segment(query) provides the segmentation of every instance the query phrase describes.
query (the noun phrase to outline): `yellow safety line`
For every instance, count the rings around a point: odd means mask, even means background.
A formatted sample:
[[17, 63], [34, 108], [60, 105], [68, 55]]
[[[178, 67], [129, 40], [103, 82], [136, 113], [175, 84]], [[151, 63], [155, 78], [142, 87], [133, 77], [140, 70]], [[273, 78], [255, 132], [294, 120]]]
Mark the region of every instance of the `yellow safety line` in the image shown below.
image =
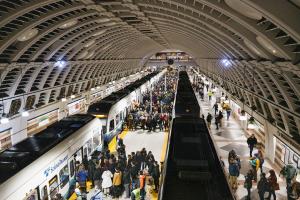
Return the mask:
[[[108, 147], [111, 153], [117, 152], [116, 151], [117, 145], [116, 140], [116, 136], [114, 137], [113, 138], [109, 144]], [[125, 130], [123, 131], [119, 134], [120, 136], [120, 138], [125, 139], [123, 138], [127, 135], [128, 131], [129, 130]]]
[[160, 162], [164, 162], [166, 155], [167, 148], [168, 142], [168, 138], [169, 134], [168, 133], [170, 132], [166, 131], [168, 132], [165, 132], [163, 145], [162, 144], [161, 157]]
[[[166, 157], [168, 141], [169, 136], [169, 132], [167, 131], [163, 134], [165, 134], [164, 137], [164, 141], [162, 146], [161, 155], [160, 162], [164, 162]], [[158, 193], [157, 193], [152, 190], [153, 192], [151, 194], [151, 200], [158, 200]]]

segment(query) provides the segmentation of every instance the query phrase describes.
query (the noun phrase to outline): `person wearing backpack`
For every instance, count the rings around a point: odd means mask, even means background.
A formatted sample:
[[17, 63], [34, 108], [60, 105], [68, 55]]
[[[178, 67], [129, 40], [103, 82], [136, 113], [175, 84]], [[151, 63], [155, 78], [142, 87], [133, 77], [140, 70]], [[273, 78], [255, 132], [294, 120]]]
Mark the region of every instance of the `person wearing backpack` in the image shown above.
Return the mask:
[[257, 185], [258, 195], [259, 193], [260, 200], [264, 200], [264, 196], [265, 192], [269, 191], [268, 190], [268, 182], [266, 176], [266, 174], [265, 173], [261, 173], [260, 177], [261, 177]]
[[255, 157], [251, 158], [249, 162], [250, 162], [251, 168], [252, 166], [253, 172], [254, 178], [253, 178], [256, 183], [257, 179], [257, 172], [259, 168], [260, 165], [259, 160], [257, 156], [259, 155], [257, 154], [255, 154]]
[[95, 188], [94, 194], [91, 198], [91, 200], [103, 200], [103, 194], [100, 188], [96, 185]]
[[229, 164], [229, 183], [231, 187], [234, 192], [237, 190], [238, 186], [237, 179], [240, 173], [239, 168], [237, 161], [233, 158], [231, 158]]
[[292, 180], [296, 177], [297, 173], [297, 169], [295, 168], [291, 162], [290, 163], [283, 167], [284, 168], [280, 171], [280, 175], [281, 174], [285, 177], [286, 181], [287, 197], [288, 195], [288, 197], [292, 195]]

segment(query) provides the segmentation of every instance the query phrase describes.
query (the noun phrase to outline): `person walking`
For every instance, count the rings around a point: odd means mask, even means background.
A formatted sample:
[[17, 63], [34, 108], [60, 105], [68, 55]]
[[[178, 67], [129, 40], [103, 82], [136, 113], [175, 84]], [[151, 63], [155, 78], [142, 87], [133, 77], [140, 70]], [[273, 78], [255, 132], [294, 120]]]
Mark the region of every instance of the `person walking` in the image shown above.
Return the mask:
[[219, 126], [222, 127], [222, 123], [223, 115], [222, 111], [219, 111], [218, 117], [219, 119]]
[[207, 94], [209, 98], [209, 101], [211, 101], [212, 97], [213, 94], [211, 90], [209, 90]]
[[208, 129], [211, 129], [211, 126], [212, 116], [209, 112], [206, 118], [207, 123], [208, 127]]
[[226, 110], [227, 116], [227, 122], [229, 119], [231, 114], [231, 110], [230, 106], [227, 106]]
[[252, 157], [252, 153], [254, 148], [257, 143], [257, 140], [254, 134], [253, 134], [247, 139], [247, 143], [250, 150], [250, 157]]
[[217, 115], [218, 109], [218, 105], [216, 101], [215, 104], [213, 106], [214, 112], [215, 110], [215, 115]]
[[239, 167], [236, 160], [233, 158], [231, 158], [229, 164], [229, 183], [231, 187], [234, 192], [237, 190], [238, 186], [237, 179], [240, 173], [239, 168]]
[[268, 189], [268, 182], [266, 176], [266, 174], [262, 172], [260, 176], [260, 179], [257, 185], [258, 195], [259, 193], [260, 200], [264, 200], [264, 195], [266, 191], [267, 193]]
[[274, 170], [270, 169], [272, 170], [269, 171], [270, 175], [267, 180], [268, 180], [269, 188], [269, 194], [268, 199], [270, 200], [271, 198], [272, 195], [273, 197], [273, 199], [276, 200], [276, 195], [275, 190], [279, 190], [279, 186], [277, 182], [277, 178]]
[[247, 173], [245, 177], [244, 188], [248, 189], [247, 190], [247, 195], [246, 199], [249, 200], [251, 199], [251, 189], [252, 187], [253, 173], [251, 168]]
[[216, 130], [220, 129], [219, 128], [220, 118], [217, 116], [215, 116], [215, 120]]

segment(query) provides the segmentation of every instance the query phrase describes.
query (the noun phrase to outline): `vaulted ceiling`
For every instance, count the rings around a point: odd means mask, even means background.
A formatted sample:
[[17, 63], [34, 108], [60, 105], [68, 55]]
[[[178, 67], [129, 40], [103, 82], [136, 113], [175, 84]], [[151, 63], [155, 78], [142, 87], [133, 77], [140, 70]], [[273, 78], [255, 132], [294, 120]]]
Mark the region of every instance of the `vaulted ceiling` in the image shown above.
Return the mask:
[[[89, 89], [140, 71], [152, 54], [165, 49], [180, 49], [192, 55], [203, 73], [207, 74], [223, 84], [229, 92], [238, 96], [245, 96], [248, 104], [260, 108], [260, 114], [266, 118], [274, 118], [276, 126], [300, 143], [300, 66], [300, 0], [154, 0], [12, 0], [0, 0], [0, 69], [1, 75], [0, 96], [7, 104], [5, 112], [15, 116], [21, 108], [26, 108], [45, 106], [71, 94], [79, 94]], [[223, 59], [227, 59], [231, 66], [224, 66]], [[20, 98], [25, 95], [28, 100], [24, 104]]]

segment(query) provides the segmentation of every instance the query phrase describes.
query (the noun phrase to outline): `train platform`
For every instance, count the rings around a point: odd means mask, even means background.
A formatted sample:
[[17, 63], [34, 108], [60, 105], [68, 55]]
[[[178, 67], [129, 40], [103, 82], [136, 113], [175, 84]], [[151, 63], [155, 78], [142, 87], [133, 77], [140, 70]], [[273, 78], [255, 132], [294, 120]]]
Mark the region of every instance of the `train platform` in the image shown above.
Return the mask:
[[[152, 151], [155, 159], [161, 164], [165, 159], [168, 140], [168, 131], [153, 131], [149, 132], [147, 130], [137, 129], [139, 130], [131, 131], [125, 130], [118, 136], [123, 139], [123, 142], [126, 147], [126, 153], [129, 154], [140, 150], [145, 147], [147, 151]], [[157, 200], [158, 194], [152, 189], [154, 188], [148, 186], [146, 200]], [[95, 193], [94, 188], [90, 188], [91, 183], [87, 182], [88, 193], [86, 198], [91, 199]], [[113, 138], [109, 145], [109, 149], [112, 153], [116, 153], [116, 138]], [[118, 200], [129, 200], [125, 197], [125, 193]], [[104, 197], [104, 200], [113, 200], [112, 196]], [[69, 200], [76, 200], [76, 196], [74, 193]]]
[[[205, 89], [204, 100], [201, 100], [199, 95], [197, 94], [198, 101], [201, 107], [201, 113], [206, 117], [209, 111], [213, 116], [210, 132], [214, 140], [217, 147], [216, 147], [225, 164], [225, 170], [228, 174], [228, 154], [233, 148], [241, 159], [241, 168], [240, 175], [238, 179], [239, 186], [236, 192], [236, 199], [241, 200], [246, 199], [247, 191], [244, 187], [245, 176], [247, 172], [250, 168], [249, 161], [249, 149], [247, 143], [247, 133], [240, 125], [236, 119], [231, 116], [227, 122], [226, 117], [226, 112], [223, 113], [224, 117], [222, 122], [222, 126], [217, 131], [214, 121], [214, 111], [213, 106], [216, 101], [216, 96], [221, 96], [221, 91], [219, 91], [213, 96], [211, 101], [209, 101], [206, 90]], [[279, 175], [280, 168], [278, 169], [266, 159], [262, 170], [268, 175], [268, 171], [271, 169], [274, 169], [276, 173], [279, 185], [280, 185], [280, 190], [276, 192], [277, 200], [287, 200], [286, 191], [286, 186], [285, 182]], [[251, 200], [259, 200], [257, 189], [257, 183], [253, 183], [253, 186], [251, 190]], [[260, 176], [260, 170], [258, 170], [258, 181]], [[265, 197], [268, 196], [266, 192]]]

